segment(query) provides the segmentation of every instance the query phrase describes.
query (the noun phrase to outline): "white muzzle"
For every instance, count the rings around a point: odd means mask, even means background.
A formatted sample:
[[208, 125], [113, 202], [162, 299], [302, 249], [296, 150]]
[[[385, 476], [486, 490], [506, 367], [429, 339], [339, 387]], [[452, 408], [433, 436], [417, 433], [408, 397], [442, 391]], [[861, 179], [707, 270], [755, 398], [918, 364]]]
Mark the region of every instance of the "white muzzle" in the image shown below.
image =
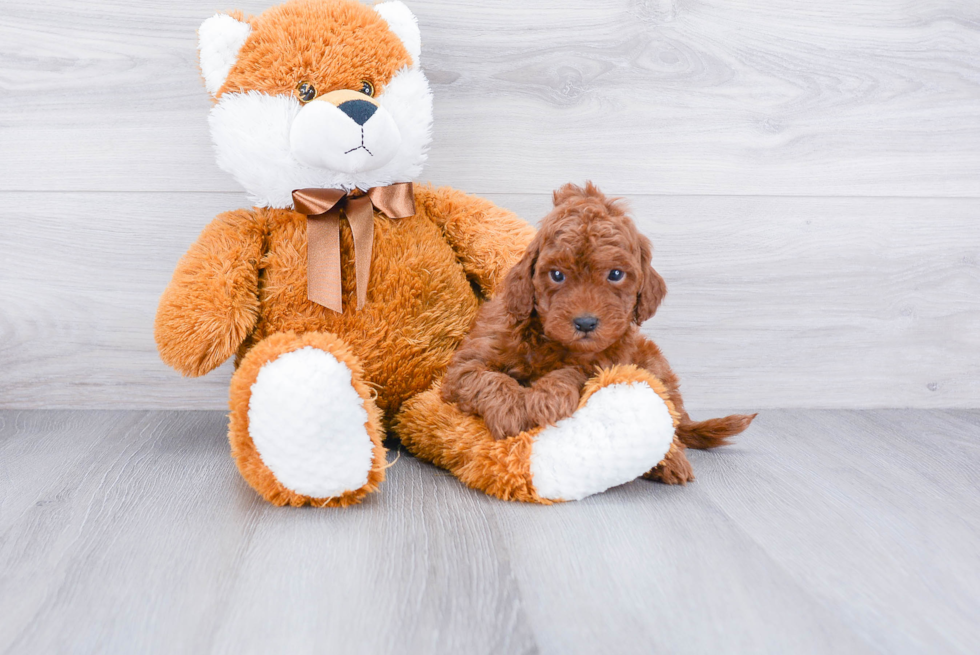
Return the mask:
[[338, 98], [332, 93], [305, 104], [293, 121], [290, 132], [290, 145], [293, 156], [300, 162], [308, 166], [351, 174], [374, 170], [387, 164], [397, 153], [402, 141], [400, 132], [390, 113], [367, 96], [347, 92]]

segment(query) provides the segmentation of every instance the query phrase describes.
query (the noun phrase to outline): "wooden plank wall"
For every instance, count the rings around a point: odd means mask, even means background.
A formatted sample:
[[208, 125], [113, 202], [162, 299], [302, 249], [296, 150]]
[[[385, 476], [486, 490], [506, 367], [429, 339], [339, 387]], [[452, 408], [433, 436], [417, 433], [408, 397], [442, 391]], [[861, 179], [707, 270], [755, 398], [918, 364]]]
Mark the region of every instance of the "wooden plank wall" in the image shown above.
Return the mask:
[[[484, 195], [535, 222], [548, 208], [551, 189], [567, 181], [595, 180], [608, 193], [626, 196], [656, 248], [656, 265], [669, 283], [669, 299], [647, 328], [682, 374], [690, 407], [980, 407], [980, 4], [972, 0], [606, 0], [495, 0], [409, 0], [423, 31], [423, 62], [435, 94], [435, 137], [425, 178]], [[245, 205], [244, 193], [214, 164], [206, 124], [209, 100], [196, 71], [195, 29], [217, 6], [196, 1], [4, 0], [0, 14], [0, 406], [28, 408], [222, 408], [225, 402], [228, 366], [200, 380], [184, 380], [157, 361], [151, 333], [156, 302], [178, 258], [216, 212]], [[241, 0], [237, 7], [259, 13], [267, 3]]]

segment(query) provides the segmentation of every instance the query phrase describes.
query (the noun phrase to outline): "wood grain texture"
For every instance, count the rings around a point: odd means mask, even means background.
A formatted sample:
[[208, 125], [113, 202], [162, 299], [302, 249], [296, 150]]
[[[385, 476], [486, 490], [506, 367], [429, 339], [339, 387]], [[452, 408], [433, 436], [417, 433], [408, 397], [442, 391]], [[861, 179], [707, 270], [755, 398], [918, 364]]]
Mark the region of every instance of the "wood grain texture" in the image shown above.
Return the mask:
[[[827, 0], [817, 3], [798, 1], [550, 0], [546, 2], [414, 0], [424, 39], [423, 62], [435, 89], [435, 135], [427, 177], [481, 193], [539, 193], [569, 179], [591, 177], [616, 193], [686, 194], [980, 196], [980, 5], [970, 0]], [[49, 0], [6, 0], [0, 32], [0, 190], [161, 191], [237, 191], [235, 183], [215, 167], [205, 126], [208, 100], [196, 68], [195, 30], [212, 8], [190, 0], [163, 3]], [[271, 3], [243, 0], [232, 4], [254, 13]]]
[[[971, 407], [980, 399], [980, 200], [781, 198], [642, 196], [629, 198], [639, 225], [655, 242], [655, 265], [668, 282], [668, 299], [645, 329], [661, 346], [680, 375], [690, 407], [738, 406], [747, 411], [767, 407]], [[152, 323], [157, 301], [178, 259], [214, 214], [245, 204], [238, 194], [1, 193], [0, 198], [0, 249], [6, 256], [0, 282], [0, 406], [31, 408], [225, 408], [229, 366], [202, 378], [182, 379], [159, 361], [152, 338]], [[494, 195], [489, 198], [534, 222], [548, 210], [549, 196]]]
[[979, 640], [980, 549], [980, 412], [774, 410], [763, 413], [733, 447], [691, 454], [698, 480], [682, 489], [638, 481], [580, 502], [548, 507], [504, 503], [464, 488], [453, 478], [404, 454], [391, 468], [383, 490], [358, 507], [341, 510], [288, 509], [266, 506], [239, 478], [227, 453], [224, 416], [217, 412], [0, 411], [0, 653], [342, 652], [347, 653], [767, 653], [972, 653]]
[[[691, 407], [970, 407], [980, 400], [980, 272], [980, 6], [968, 0], [844, 1], [617, 0], [477, 3], [418, 0], [411, 3], [426, 38], [423, 61], [436, 93], [436, 131], [426, 178], [483, 194], [535, 220], [547, 210], [549, 190], [569, 180], [595, 179], [609, 193], [628, 194], [658, 248], [657, 265], [671, 286], [667, 303], [648, 328], [680, 372]], [[7, 0], [0, 23], [0, 296], [0, 407], [224, 408], [229, 366], [199, 380], [181, 380], [158, 361], [150, 333], [156, 302], [178, 258], [215, 213], [245, 204], [238, 187], [215, 167], [205, 125], [209, 102], [196, 68], [195, 29], [211, 10], [193, 2]], [[243, 0], [238, 7], [259, 13], [269, 1]]]
[[[748, 454], [739, 447], [700, 470], [705, 490], [730, 519], [739, 525], [797, 584], [812, 590], [822, 606], [833, 609], [845, 624], [882, 652], [970, 652], [980, 641], [980, 625], [949, 607], [970, 607], [977, 602], [980, 571], [977, 556], [980, 531], [980, 458], [980, 429], [929, 412], [891, 411], [844, 413], [830, 411], [801, 415], [785, 411], [772, 413], [762, 426], [761, 444], [752, 444]], [[743, 469], [747, 454], [753, 462]]]
[[[525, 563], [516, 570], [534, 631], [546, 627], [555, 652], [604, 652], [610, 633], [637, 635], [639, 640], [615, 652], [711, 652], [830, 653], [971, 652], [980, 638], [980, 629], [973, 619], [978, 603], [980, 529], [978, 491], [980, 424], [976, 412], [950, 419], [935, 412], [895, 411], [853, 412], [783, 410], [763, 413], [735, 446], [710, 453], [690, 452], [698, 481], [685, 489], [633, 483], [579, 503], [533, 514], [531, 508], [499, 508], [503, 524], [515, 527], [511, 558]], [[605, 612], [606, 598], [623, 599], [623, 608]]]
[[112, 653], [289, 652], [534, 653], [508, 563], [479, 517], [478, 499], [448, 478], [441, 478], [408, 457], [391, 469], [385, 490], [351, 512], [284, 512], [263, 502], [240, 479], [228, 454], [225, 418], [219, 413], [5, 413], [0, 416], [0, 547], [0, 653]]

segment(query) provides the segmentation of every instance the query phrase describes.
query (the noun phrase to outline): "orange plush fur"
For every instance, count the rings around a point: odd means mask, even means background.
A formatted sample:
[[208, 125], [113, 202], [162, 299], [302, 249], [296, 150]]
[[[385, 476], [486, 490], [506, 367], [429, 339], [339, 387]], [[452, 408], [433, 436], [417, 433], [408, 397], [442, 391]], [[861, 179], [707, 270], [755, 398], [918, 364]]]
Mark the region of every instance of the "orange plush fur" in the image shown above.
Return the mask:
[[[336, 313], [307, 299], [307, 217], [288, 209], [260, 207], [223, 212], [208, 226], [178, 264], [172, 280], [161, 299], [154, 334], [163, 360], [185, 375], [200, 377], [235, 355], [237, 369], [232, 381], [230, 437], [234, 456], [245, 479], [266, 499], [277, 504], [348, 505], [374, 490], [383, 478], [384, 452], [380, 441], [404, 400], [427, 389], [444, 370], [470, 326], [481, 301], [492, 294], [535, 232], [526, 222], [486, 201], [452, 189], [415, 185], [416, 215], [394, 220], [376, 212], [367, 305], [356, 311], [352, 234], [346, 220], [341, 220], [343, 313]], [[367, 485], [334, 498], [311, 498], [287, 490], [264, 465], [248, 434], [249, 393], [260, 368], [277, 356], [308, 345], [329, 352], [353, 372], [353, 383], [369, 414], [367, 430], [374, 445], [374, 458]], [[298, 80], [313, 81], [319, 89], [355, 88], [366, 79], [381, 91], [396, 71], [412, 61], [404, 46], [374, 11], [357, 3], [295, 0], [248, 20], [253, 30], [216, 96], [231, 92], [293, 93]]]
[[254, 34], [238, 53], [238, 60], [216, 97], [227, 91], [257, 91], [272, 95], [292, 93], [299, 80], [310, 82], [322, 92], [333, 89], [358, 89], [362, 81], [367, 80], [380, 90], [391, 80], [396, 71], [411, 62], [411, 58], [399, 38], [389, 31], [383, 19], [375, 13], [350, 4], [311, 1], [294, 2], [271, 8], [258, 17], [249, 17], [245, 20], [253, 26]]
[[[156, 338], [163, 360], [187, 376], [203, 375], [234, 354], [239, 364], [253, 349], [271, 339], [280, 347], [277, 354], [301, 347], [304, 332], [340, 336], [346, 345], [344, 358], [363, 372], [363, 381], [377, 391], [376, 401], [387, 427], [404, 400], [428, 388], [444, 370], [471, 325], [483, 295], [490, 296], [533, 235], [533, 227], [486, 201], [456, 191], [423, 186], [416, 189], [416, 215], [394, 220], [376, 214], [368, 303], [359, 311], [353, 310], [356, 295], [351, 231], [344, 220], [341, 235], [344, 311], [341, 315], [307, 300], [306, 259], [306, 217], [291, 211], [269, 209], [239, 210], [219, 215], [179, 263], [172, 282], [163, 295], [156, 321]], [[261, 363], [236, 370], [231, 403], [233, 437], [247, 428], [248, 390]], [[275, 484], [261, 483], [255, 488], [270, 502], [326, 504], [317, 500], [284, 495]], [[239, 441], [235, 453], [246, 480], [256, 482], [244, 471], [264, 469], [254, 450], [241, 447]]]
[[[449, 188], [414, 187], [416, 213], [409, 218], [391, 219], [376, 211], [366, 305], [357, 310], [353, 239], [346, 217], [340, 216], [340, 257], [343, 312], [337, 313], [307, 299], [307, 217], [291, 210], [291, 191], [298, 188], [365, 188], [412, 181], [424, 162], [431, 118], [431, 96], [417, 63], [418, 28], [408, 8], [393, 0], [371, 8], [352, 0], [291, 0], [254, 18], [236, 12], [207, 19], [201, 29], [202, 74], [215, 103], [209, 120], [220, 166], [237, 178], [258, 206], [221, 213], [203, 232], [178, 265], [160, 301], [154, 332], [162, 359], [186, 376], [202, 376], [234, 356], [236, 369], [231, 382], [229, 435], [233, 456], [245, 480], [270, 503], [340, 507], [358, 503], [383, 482], [385, 467], [384, 435], [391, 429], [414, 454], [451, 470], [466, 484], [503, 499], [545, 503], [569, 496], [547, 491], [547, 478], [537, 477], [546, 499], [536, 490], [532, 471], [539, 427], [498, 442], [483, 421], [442, 400], [438, 383], [484, 303], [498, 292], [536, 233], [527, 223], [489, 202]], [[570, 409], [583, 408], [590, 397], [632, 397], [654, 408], [663, 399], [664, 448], [636, 460], [646, 469], [668, 446], [672, 427], [682, 431], [684, 415], [661, 372], [610, 361], [608, 370], [593, 372]], [[307, 357], [307, 361], [328, 361], [351, 376], [329, 387], [307, 384], [327, 375], [325, 369], [275, 368]], [[320, 496], [304, 495], [276, 478], [287, 458], [303, 463], [305, 478], [290, 484]], [[372, 108], [360, 118], [329, 99], [335, 90]], [[660, 465], [675, 472], [683, 449], [676, 437]], [[281, 426], [314, 400], [319, 402], [289, 429]], [[286, 372], [264, 387], [259, 374], [273, 369]], [[337, 464], [335, 485], [324, 484], [326, 463]], [[271, 443], [295, 447], [287, 457], [274, 450], [260, 451]], [[317, 89], [313, 100], [296, 93], [302, 82]], [[345, 465], [367, 482], [350, 485]], [[337, 392], [351, 405], [323, 403]], [[368, 165], [356, 164], [355, 150]], [[624, 387], [639, 395], [623, 396]]]
[[378, 389], [378, 403], [389, 422], [404, 399], [427, 388], [444, 368], [469, 329], [483, 295], [490, 295], [532, 237], [534, 229], [513, 215], [485, 201], [449, 188], [416, 187], [416, 215], [395, 220], [376, 213], [368, 303], [359, 312], [353, 309], [356, 299], [352, 237], [346, 221], [341, 222], [342, 275], [345, 312], [339, 314], [307, 300], [306, 257], [306, 217], [289, 210], [264, 209], [240, 210], [221, 214], [205, 231], [179, 264], [161, 302], [156, 321], [157, 340], [163, 360], [187, 376], [203, 375], [234, 354], [239, 362], [256, 342], [280, 332], [325, 332], [341, 336], [364, 367], [366, 379]]

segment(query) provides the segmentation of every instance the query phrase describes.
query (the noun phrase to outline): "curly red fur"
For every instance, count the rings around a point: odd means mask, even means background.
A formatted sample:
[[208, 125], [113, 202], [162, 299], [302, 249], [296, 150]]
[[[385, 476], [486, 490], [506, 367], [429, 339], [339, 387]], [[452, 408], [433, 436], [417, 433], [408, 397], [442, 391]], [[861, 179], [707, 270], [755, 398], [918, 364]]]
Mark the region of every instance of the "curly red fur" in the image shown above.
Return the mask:
[[[667, 291], [664, 280], [651, 265], [652, 248], [649, 240], [637, 230], [621, 200], [606, 197], [588, 182], [583, 188], [569, 183], [554, 193], [554, 206], [520, 260], [507, 274], [500, 294], [481, 308], [472, 330], [454, 356], [442, 385], [443, 400], [456, 403], [462, 411], [482, 417], [491, 433], [499, 440], [539, 425], [552, 424], [576, 411], [583, 383], [599, 369], [630, 363], [649, 370], [663, 382], [680, 417], [676, 433], [681, 444], [695, 448], [714, 448], [746, 428], [755, 416], [736, 415], [694, 423], [684, 409], [677, 379], [658, 347], [642, 335], [638, 326], [655, 314]], [[682, 448], [645, 476], [670, 483], [684, 483], [694, 478]]]

